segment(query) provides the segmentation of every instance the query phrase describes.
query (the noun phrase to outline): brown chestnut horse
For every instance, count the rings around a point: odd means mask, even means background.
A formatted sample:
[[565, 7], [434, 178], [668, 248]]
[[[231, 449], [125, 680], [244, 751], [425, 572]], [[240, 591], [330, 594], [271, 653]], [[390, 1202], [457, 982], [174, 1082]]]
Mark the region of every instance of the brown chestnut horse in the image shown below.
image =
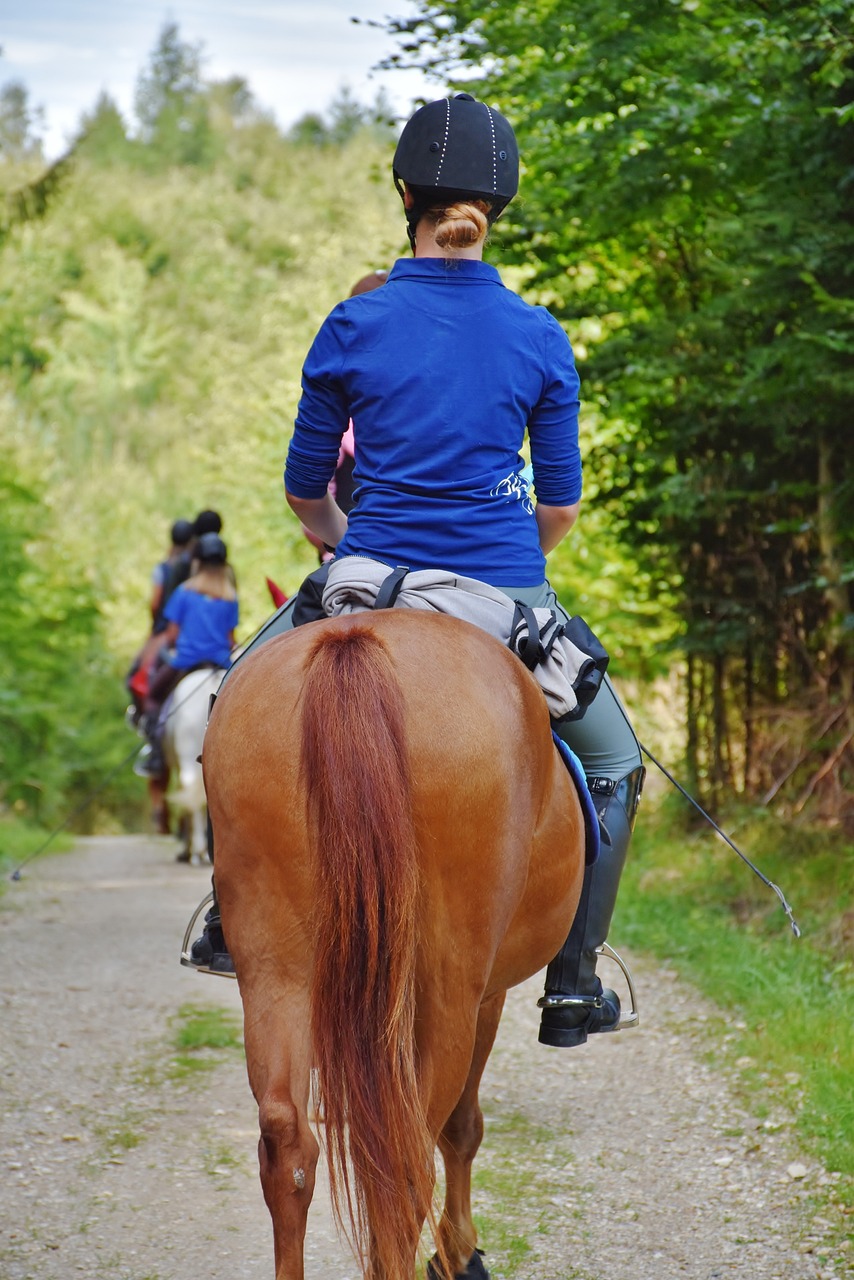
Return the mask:
[[[519, 659], [475, 626], [441, 615], [388, 610], [317, 622], [271, 639], [234, 669], [215, 705], [204, 744], [204, 772], [216, 842], [215, 873], [225, 932], [234, 960], [243, 1002], [248, 1075], [259, 1109], [261, 1182], [273, 1225], [277, 1280], [302, 1280], [304, 1238], [319, 1148], [307, 1118], [311, 1066], [316, 1066], [334, 1203], [370, 1280], [412, 1280], [422, 1227], [429, 1221], [437, 1247], [432, 1275], [482, 1275], [470, 1205], [471, 1167], [483, 1133], [478, 1085], [493, 1043], [507, 990], [545, 966], [564, 941], [579, 897], [584, 861], [583, 815], [570, 778], [553, 745], [544, 695]], [[446, 1202], [437, 1225], [432, 1206], [437, 1143], [446, 1169]]]

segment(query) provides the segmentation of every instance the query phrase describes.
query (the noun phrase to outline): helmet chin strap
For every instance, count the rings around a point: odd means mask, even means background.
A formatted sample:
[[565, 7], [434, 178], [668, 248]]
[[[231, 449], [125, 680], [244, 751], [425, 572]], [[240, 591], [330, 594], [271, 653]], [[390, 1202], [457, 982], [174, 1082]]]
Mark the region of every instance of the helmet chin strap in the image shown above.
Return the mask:
[[416, 245], [416, 232], [417, 224], [420, 219], [422, 211], [416, 211], [416, 204], [411, 210], [406, 208], [406, 204], [405, 199], [406, 193], [405, 189], [396, 172], [392, 174], [394, 183], [404, 205], [405, 216], [407, 223], [407, 234], [413, 254], [415, 253]]

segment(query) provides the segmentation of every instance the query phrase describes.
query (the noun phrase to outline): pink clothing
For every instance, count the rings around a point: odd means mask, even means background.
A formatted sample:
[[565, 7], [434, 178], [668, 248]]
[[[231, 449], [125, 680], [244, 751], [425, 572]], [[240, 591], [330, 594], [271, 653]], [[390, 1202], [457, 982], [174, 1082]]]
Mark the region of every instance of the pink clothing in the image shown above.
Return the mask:
[[[354, 424], [350, 418], [348, 428], [342, 437], [338, 460], [336, 464], [336, 473], [344, 461], [345, 457], [355, 458]], [[333, 498], [337, 497], [336, 475], [335, 475], [328, 486]]]
[[[348, 427], [342, 438], [336, 469], [336, 474], [329, 483], [328, 490], [333, 499], [337, 498], [337, 491], [336, 480], [337, 472], [344, 462], [345, 458], [355, 459], [355, 449], [354, 426], [351, 418]], [[308, 540], [318, 551], [320, 555], [321, 563], [325, 563], [333, 558], [333, 552], [327, 551], [321, 539], [317, 538], [306, 526], [301, 524], [302, 532]]]

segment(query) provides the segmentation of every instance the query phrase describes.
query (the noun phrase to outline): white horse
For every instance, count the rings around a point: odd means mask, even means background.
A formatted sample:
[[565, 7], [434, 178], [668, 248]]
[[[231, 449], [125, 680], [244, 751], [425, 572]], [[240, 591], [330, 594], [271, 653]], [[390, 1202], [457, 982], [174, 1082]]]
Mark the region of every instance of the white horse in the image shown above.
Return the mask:
[[215, 694], [224, 675], [223, 669], [198, 669], [184, 676], [170, 697], [164, 709], [163, 744], [164, 757], [169, 771], [170, 782], [175, 784], [168, 798], [179, 815], [179, 832], [186, 843], [178, 857], [179, 861], [187, 861], [200, 865], [208, 863], [207, 844], [206, 799], [200, 760], [211, 695]]

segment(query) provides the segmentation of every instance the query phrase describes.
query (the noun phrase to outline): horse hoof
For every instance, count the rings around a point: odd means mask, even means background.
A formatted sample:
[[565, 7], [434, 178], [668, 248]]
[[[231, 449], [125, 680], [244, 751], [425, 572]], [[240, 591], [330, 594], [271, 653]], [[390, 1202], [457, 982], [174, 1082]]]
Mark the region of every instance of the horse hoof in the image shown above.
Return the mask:
[[176, 863], [187, 864], [191, 863], [191, 856], [189, 850], [184, 849], [177, 854], [175, 858]]
[[[464, 1271], [455, 1273], [454, 1280], [491, 1280], [482, 1260], [484, 1251], [475, 1249]], [[437, 1254], [428, 1262], [426, 1274], [428, 1280], [443, 1280], [445, 1273], [438, 1270], [436, 1266]]]

